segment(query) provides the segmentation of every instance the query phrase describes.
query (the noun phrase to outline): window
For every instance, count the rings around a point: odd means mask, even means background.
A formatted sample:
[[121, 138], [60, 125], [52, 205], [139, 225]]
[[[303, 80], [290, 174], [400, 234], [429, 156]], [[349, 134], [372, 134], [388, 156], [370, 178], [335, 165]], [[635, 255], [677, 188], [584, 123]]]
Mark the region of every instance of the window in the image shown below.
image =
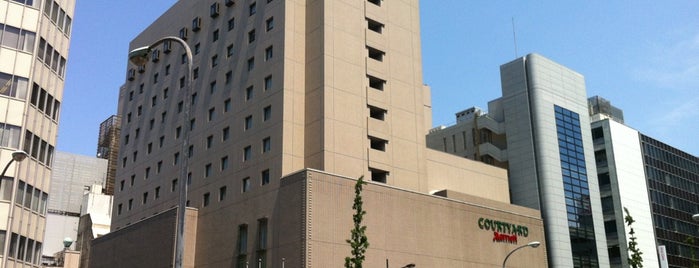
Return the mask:
[[215, 55], [213, 57], [212, 55], [211, 62], [211, 66], [212, 68], [216, 67], [219, 63], [218, 57], [219, 56]]
[[383, 28], [384, 26], [383, 24], [376, 21], [370, 19], [366, 19], [367, 21], [367, 25], [368, 29], [374, 32], [378, 33], [382, 33]]
[[369, 135], [370, 144], [370, 148], [376, 150], [382, 151], [386, 151], [386, 145], [388, 142], [388, 141], [378, 138], [370, 136]]
[[181, 153], [178, 152], [174, 153], [173, 158], [173, 165], [178, 165], [179, 163], [180, 154]]
[[275, 18], [271, 17], [266, 20], [266, 31], [271, 31], [274, 27], [274, 19]]
[[200, 30], [201, 28], [201, 18], [199, 17], [197, 17], [192, 20], [192, 31], [196, 32]]
[[172, 41], [170, 40], [166, 40], [164, 41], [163, 42], [163, 52], [167, 54], [169, 54], [171, 52], [172, 48]]
[[159, 173], [161, 172], [162, 168], [162, 161], [158, 161], [156, 167], [156, 173], [160, 174]]
[[233, 0], [225, 0], [225, 5], [229, 7], [234, 5], [235, 1]]
[[255, 14], [256, 14], [256, 4], [254, 1], [253, 3], [249, 5], [249, 16], [251, 16]]
[[132, 209], [133, 205], [133, 199], [129, 199], [128, 202], [128, 210], [130, 211]]
[[219, 37], [219, 30], [218, 29], [214, 30], [214, 31], [212, 35], [212, 42], [214, 42], [218, 41]]
[[200, 43], [196, 43], [194, 46], [194, 50], [193, 48], [194, 52], [193, 50], [194, 55], [198, 55], [201, 51], [201, 48]]
[[141, 116], [142, 114], [142, 106], [139, 105], [137, 108], [137, 116]]
[[164, 138], [165, 138], [164, 136], [160, 136], [159, 139], [159, 148], [162, 148], [164, 143]]
[[212, 172], [212, 165], [213, 164], [209, 163], [205, 165], [205, 172], [204, 177], [206, 178], [211, 176]]
[[194, 156], [194, 147], [193, 145], [189, 145], [188, 150], [188, 157], [190, 157], [190, 158]]
[[231, 107], [231, 99], [229, 98], [225, 100], [224, 101], [224, 112], [226, 112], [230, 111]]
[[377, 169], [370, 168], [371, 178], [371, 180], [377, 182], [386, 183], [387, 181], [387, 177], [389, 173], [386, 171], [381, 170]]
[[192, 131], [196, 128], [195, 127], [196, 119], [192, 118], [194, 119], [190, 119], [190, 123], [189, 130]]
[[371, 47], [367, 46], [368, 56], [370, 58], [379, 61], [383, 61], [383, 58], [385, 54], [386, 53], [382, 51]]
[[0, 147], [19, 148], [20, 142], [21, 131], [21, 127], [5, 123], [0, 122]]
[[263, 108], [263, 121], [266, 121], [270, 119], [271, 117], [271, 106], [267, 106]]
[[171, 192], [174, 192], [178, 184], [178, 180], [177, 179], [173, 179], [171, 182]]
[[253, 123], [252, 118], [253, 120], [252, 115], [249, 115], [245, 117], [244, 122], [244, 130], [248, 130], [252, 128]]
[[120, 204], [122, 203], [118, 204], [117, 215], [121, 215], [122, 213], [122, 204]]
[[151, 105], [152, 107], [157, 105], [157, 95], [155, 96], [153, 96], [151, 100]]
[[188, 60], [188, 57], [186, 53], [183, 53], [181, 56], [181, 64], [186, 64]]
[[199, 68], [197, 67], [193, 69], [192, 74], [193, 79], [197, 79], [199, 75]]
[[160, 51], [158, 49], [154, 49], [151, 53], [151, 58], [152, 62], [156, 63], [157, 62], [159, 61], [160, 57]]
[[232, 71], [229, 71], [225, 73], [225, 84], [228, 85], [231, 83], [232, 79]]
[[209, 94], [214, 94], [216, 90], [216, 85], [217, 85], [216, 81], [212, 81], [209, 86]]
[[209, 149], [211, 148], [213, 141], [213, 135], [209, 135], [206, 139], [206, 148]]
[[250, 86], [246, 88], [245, 97], [246, 101], [252, 99], [254, 90], [253, 86]]
[[261, 267], [267, 267], [266, 257], [267, 239], [268, 220], [266, 218], [262, 218], [258, 220], [257, 245], [256, 259], [258, 260], [258, 265]]
[[246, 252], [247, 254], [247, 225], [243, 224], [239, 225], [237, 245], [237, 253], [238, 251], [237, 263], [236, 267], [242, 268], [243, 267], [248, 267], [248, 262]]
[[242, 192], [248, 192], [250, 189], [250, 179], [251, 178], [247, 177], [242, 180]]
[[164, 123], [166, 119], [167, 113], [166, 111], [165, 111], [161, 113], [161, 123]]
[[228, 31], [230, 31], [234, 29], [235, 27], [235, 18], [230, 18], [232, 19], [229, 19], [227, 23], [228, 29]]
[[270, 46], [265, 49], [265, 61], [270, 61], [268, 60], [272, 59], [273, 55], [273, 46]]
[[225, 156], [220, 159], [220, 169], [222, 170], [226, 170], [228, 167], [228, 162], [229, 164], [228, 157], [229, 156]]
[[136, 162], [137, 161], [138, 151], [134, 151], [133, 154], [133, 162]]
[[248, 43], [250, 43], [254, 42], [256, 38], [256, 33], [254, 28], [253, 30], [249, 31], [248, 34]]
[[210, 192], [209, 194], [208, 192], [203, 195], [203, 206], [206, 207], [209, 205], [210, 201]]
[[185, 27], [184, 27], [180, 29], [179, 34], [179, 38], [180, 38], [186, 41], [188, 36], [188, 29]]
[[155, 199], [159, 199], [160, 195], [160, 187], [156, 187], [154, 191], [154, 197]]
[[213, 18], [217, 17], [219, 14], [219, 3], [215, 3], [210, 6], [210, 16]]
[[250, 71], [254, 68], [254, 57], [252, 57], [247, 60], [247, 70]]
[[225, 127], [222, 131], [222, 141], [224, 141], [228, 140], [230, 135], [230, 131], [229, 127]]
[[374, 89], [380, 90], [384, 90], [384, 86], [386, 82], [385, 80], [371, 76], [367, 75], [367, 77], [369, 81], [369, 86]]
[[251, 146], [245, 146], [243, 150], [243, 161], [247, 161], [251, 159], [251, 152], [252, 154]]
[[178, 102], [177, 109], [178, 113], [181, 113], [183, 110], [183, 101], [179, 101], [181, 102]]
[[148, 196], [148, 192], [144, 192], [142, 195], [142, 204], [145, 204], [143, 205], [147, 204]]
[[121, 180], [120, 183], [120, 191], [123, 191], [124, 189], [125, 184], [125, 180]]
[[144, 179], [148, 179], [150, 174], [150, 167], [148, 167], [145, 169], [144, 178]]
[[270, 74], [269, 76], [265, 77], [264, 80], [264, 91], [272, 89], [273, 82], [272, 77]]
[[269, 171], [268, 169], [261, 171], [261, 185], [264, 185], [269, 184], [270, 180], [270, 176]]
[[148, 143], [147, 148], [147, 154], [150, 154], [152, 151], [152, 143]]
[[381, 0], [367, 0], [368, 2], [378, 6], [381, 6]]
[[227, 46], [227, 57], [229, 58], [233, 56], [234, 50], [234, 46], [235, 45], [231, 44]]
[[165, 74], [167, 77], [170, 73], [170, 66], [169, 64], [165, 66]]
[[271, 141], [270, 137], [267, 137], [262, 140], [262, 152], [265, 153], [270, 151], [271, 149]]
[[221, 201], [225, 200], [227, 189], [227, 187], [225, 186], [219, 188], [219, 201]]
[[175, 131], [175, 138], [178, 139], [179, 139], [179, 138], [181, 134], [181, 128], [182, 127], [178, 126]]
[[371, 118], [383, 121], [385, 120], [385, 116], [387, 112], [386, 110], [373, 106], [368, 106], [369, 110], [369, 113]]
[[14, 49], [21, 50], [27, 52], [33, 52], [36, 37], [36, 33], [15, 27], [8, 25], [0, 24], [0, 36], [2, 40], [1, 44], [4, 46], [10, 47]]
[[192, 94], [191, 95], [190, 104], [193, 105], [195, 105], [197, 101], [198, 94], [196, 92]]

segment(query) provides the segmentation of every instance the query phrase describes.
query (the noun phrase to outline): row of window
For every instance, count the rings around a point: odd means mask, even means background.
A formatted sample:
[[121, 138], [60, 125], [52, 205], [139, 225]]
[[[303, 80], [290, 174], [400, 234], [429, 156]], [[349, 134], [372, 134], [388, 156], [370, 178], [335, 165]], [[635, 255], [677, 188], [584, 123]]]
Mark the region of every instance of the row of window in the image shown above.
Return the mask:
[[33, 186], [20, 180], [18, 184], [17, 191], [15, 198], [15, 203], [23, 206], [27, 209], [31, 210], [40, 214], [44, 216], [48, 198], [48, 194]]
[[[59, 5], [57, 0], [45, 0], [43, 13], [46, 17], [50, 18], [52, 22], [56, 25], [58, 29], [65, 33], [65, 35], [70, 36], [71, 33], [72, 21], [71, 17], [67, 15], [65, 11]], [[28, 1], [39, 1], [37, 0], [25, 0]]]
[[30, 103], [47, 116], [56, 121], [58, 120], [58, 116], [60, 108], [60, 101], [54, 97], [43, 88], [41, 88], [38, 84], [34, 83], [31, 94]]
[[23, 100], [26, 99], [27, 93], [29, 87], [29, 83], [27, 78], [2, 72], [0, 72], [0, 95], [21, 99]]
[[46, 66], [50, 68], [55, 72], [61, 77], [64, 77], [65, 73], [66, 63], [66, 58], [60, 55], [57, 49], [50, 45], [45, 39], [41, 38], [40, 41], [37, 53], [37, 58], [43, 62]]
[[36, 35], [36, 33], [34, 32], [11, 26], [10, 25], [0, 24], [0, 45], [23, 51], [25, 52], [32, 53], [33, 51]]
[[20, 144], [21, 137], [21, 127], [10, 124], [0, 122], [0, 147], [5, 147], [18, 149]]
[[54, 146], [50, 144], [37, 135], [34, 134], [28, 130], [25, 131], [24, 151], [29, 153], [30, 156], [34, 158], [38, 161], [50, 167], [52, 163], [52, 159], [54, 152]]
[[[14, 259], [32, 264], [38, 265], [41, 260], [42, 243], [26, 237], [19, 235], [15, 233], [12, 233], [8, 253], [9, 257]], [[4, 252], [4, 248], [5, 242], [7, 238], [7, 232], [4, 230], [0, 230], [0, 251]]]
[[32, 7], [37, 8], [39, 7], [40, 2], [37, 0], [12, 0], [15, 2]]
[[[252, 184], [250, 177], [244, 177], [241, 182], [240, 193], [250, 192]], [[268, 168], [260, 172], [260, 185], [263, 186], [270, 183], [270, 172]], [[208, 207], [211, 203], [211, 192], [207, 192], [202, 195], [202, 200], [201, 207]], [[223, 186], [219, 188], [218, 201], [221, 202], [225, 200], [227, 196], [227, 186]], [[157, 186], [153, 191], [153, 195], [152, 196], [153, 200], [158, 200], [161, 196], [161, 187]], [[150, 192], [142, 193], [141, 205], [147, 205], [149, 201], [149, 196]], [[176, 192], [178, 185], [178, 179], [173, 179], [171, 182], [170, 192]], [[129, 211], [133, 209], [134, 203], [133, 198], [128, 200], [126, 210]], [[117, 204], [117, 215], [121, 215], [124, 211], [123, 203]], [[125, 180], [120, 180], [120, 191], [123, 191], [125, 186]], [[131, 175], [130, 186], [133, 186], [135, 182], [135, 175]], [[187, 182], [190, 186], [192, 177], [189, 172]], [[212, 164], [207, 164], [207, 170], [211, 165]], [[187, 200], [187, 204], [189, 207], [189, 200]]]

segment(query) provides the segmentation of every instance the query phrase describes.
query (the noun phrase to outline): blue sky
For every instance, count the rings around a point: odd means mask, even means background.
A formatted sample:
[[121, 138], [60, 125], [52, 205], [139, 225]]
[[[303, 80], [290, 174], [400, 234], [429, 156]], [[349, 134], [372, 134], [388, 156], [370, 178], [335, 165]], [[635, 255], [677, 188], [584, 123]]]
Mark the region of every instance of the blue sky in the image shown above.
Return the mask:
[[[699, 1], [513, 1], [421, 0], [420, 7], [424, 83], [432, 87], [433, 125], [447, 125], [455, 123], [454, 113], [472, 106], [487, 108], [487, 102], [500, 96], [499, 66], [515, 58], [512, 22], [514, 18], [518, 57], [534, 51], [585, 75], [588, 96], [601, 95], [623, 110], [626, 124], [645, 134], [697, 156], [699, 152], [699, 24]], [[88, 155], [95, 155], [99, 123], [117, 112], [118, 87], [124, 83], [129, 41], [172, 5], [174, 0], [134, 1], [78, 0], [76, 8], [59, 132], [57, 150]]]

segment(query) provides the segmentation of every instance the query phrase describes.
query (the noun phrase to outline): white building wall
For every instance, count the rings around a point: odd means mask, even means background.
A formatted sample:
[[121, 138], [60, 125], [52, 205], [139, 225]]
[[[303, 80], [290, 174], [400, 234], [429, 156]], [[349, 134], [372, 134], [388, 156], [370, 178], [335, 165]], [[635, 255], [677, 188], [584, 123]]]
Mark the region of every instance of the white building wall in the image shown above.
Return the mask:
[[[625, 206], [635, 221], [632, 226], [634, 229], [638, 244], [638, 248], [643, 252], [643, 267], [658, 267], [658, 261], [650, 203], [644, 170], [641, 148], [637, 131], [624, 125], [611, 120], [606, 120], [605, 124], [609, 125], [611, 136], [609, 142], [605, 136], [605, 143], [610, 144], [613, 152], [613, 159], [609, 159], [610, 176], [613, 182], [614, 178], [612, 172], [616, 173], [616, 179], [618, 187], [618, 192], [613, 192], [614, 200], [619, 200], [620, 207], [615, 207], [615, 211], [622, 211]], [[628, 236], [629, 228], [624, 224], [625, 228], [624, 233], [625, 240], [623, 244], [628, 245]], [[606, 155], [610, 155], [608, 151]], [[622, 252], [622, 259], [624, 256]]]

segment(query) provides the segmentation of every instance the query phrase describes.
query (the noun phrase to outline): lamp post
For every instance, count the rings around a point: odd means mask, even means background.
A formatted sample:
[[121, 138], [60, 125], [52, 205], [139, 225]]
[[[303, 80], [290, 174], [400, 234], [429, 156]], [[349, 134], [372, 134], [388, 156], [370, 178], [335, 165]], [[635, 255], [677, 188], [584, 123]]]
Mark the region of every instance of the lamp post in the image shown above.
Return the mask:
[[[188, 186], [188, 156], [183, 154], [188, 150], [189, 136], [189, 129], [186, 125], [182, 130], [183, 141], [182, 144], [182, 162], [180, 166], [179, 189], [179, 195], [177, 215], [177, 222], [176, 231], [174, 268], [183, 268], [184, 242], [184, 226], [186, 205]], [[135, 65], [141, 66], [147, 63], [149, 55], [154, 48], [167, 41], [173, 41], [178, 43], [184, 48], [187, 61], [187, 75], [186, 84], [184, 88], [183, 113], [184, 113], [183, 120], [188, 120], [190, 116], [190, 92], [193, 86], [193, 69], [192, 62], [193, 58], [191, 50], [187, 43], [180, 38], [172, 36], [166, 36], [156, 41], [150, 45], [132, 50], [129, 54], [129, 61]]]
[[515, 252], [523, 248], [529, 247], [536, 248], [542, 244], [538, 241], [534, 241], [524, 245], [520, 246], [509, 252], [505, 258], [502, 266], [504, 268], [506, 267], [506, 263], [509, 257]]
[[[0, 181], [4, 177], [11, 164], [16, 161], [16, 162], [20, 162], [27, 158], [28, 154], [21, 150], [17, 150], [12, 153], [12, 158], [5, 166], [0, 174]], [[5, 239], [5, 241], [0, 243], [4, 243], [3, 248], [4, 248], [1, 253], [3, 254], [2, 267], [6, 267], [8, 254], [9, 250], [9, 243], [10, 239]], [[7, 230], [11, 230], [11, 226], [13, 221], [12, 217], [15, 205], [11, 205], [10, 208], [9, 215], [7, 221]], [[17, 180], [16, 176], [13, 176], [13, 184], [14, 189], [12, 189], [13, 195], [10, 200], [15, 200], [15, 196], [16, 190]]]
[[699, 214], [695, 214], [692, 216], [692, 220], [699, 222]]
[[28, 156], [27, 153], [21, 150], [17, 150], [17, 151], [12, 152], [12, 159], [7, 163], [2, 172], [1, 174], [0, 172], [0, 180], [5, 175], [11, 164], [15, 161], [20, 162], [22, 161]]

